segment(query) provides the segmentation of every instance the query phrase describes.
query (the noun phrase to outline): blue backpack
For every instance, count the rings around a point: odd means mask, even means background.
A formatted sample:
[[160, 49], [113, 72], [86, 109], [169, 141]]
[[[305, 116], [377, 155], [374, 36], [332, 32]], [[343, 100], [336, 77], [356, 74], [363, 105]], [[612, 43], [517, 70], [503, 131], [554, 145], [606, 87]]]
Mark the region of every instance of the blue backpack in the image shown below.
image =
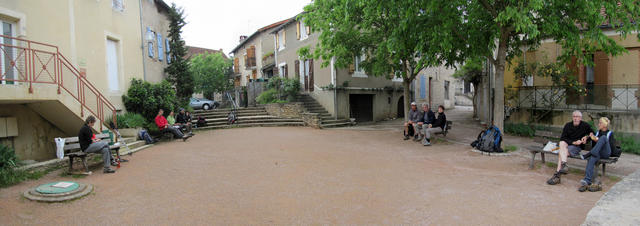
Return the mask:
[[492, 125], [491, 127], [483, 131], [478, 135], [477, 140], [471, 143], [471, 146], [481, 151], [486, 152], [503, 152], [501, 145], [502, 139], [501, 132], [498, 127]]
[[146, 130], [141, 130], [138, 135], [140, 140], [145, 140], [145, 143], [148, 144], [152, 144], [156, 142], [150, 135]]

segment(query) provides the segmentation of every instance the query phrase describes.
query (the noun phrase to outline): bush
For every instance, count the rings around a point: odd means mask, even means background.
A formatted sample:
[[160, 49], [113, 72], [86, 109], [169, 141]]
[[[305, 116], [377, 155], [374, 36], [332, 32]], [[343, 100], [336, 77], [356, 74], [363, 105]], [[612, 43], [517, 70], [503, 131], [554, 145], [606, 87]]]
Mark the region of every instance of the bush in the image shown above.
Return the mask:
[[122, 115], [117, 115], [117, 124], [118, 128], [136, 128], [145, 127], [147, 124], [147, 120], [141, 114], [130, 112], [128, 112]]
[[298, 92], [299, 92], [301, 87], [299, 82], [294, 79], [283, 78], [279, 77], [272, 77], [267, 84], [267, 88], [271, 90], [271, 89], [275, 90], [275, 98], [282, 101], [294, 101]]
[[137, 79], [132, 79], [130, 87], [127, 92], [127, 95], [123, 95], [123, 102], [128, 112], [131, 112], [141, 114], [145, 119], [150, 120], [154, 119], [159, 109], [164, 109], [166, 113], [173, 109], [178, 105], [177, 102], [176, 93], [173, 87], [166, 81], [164, 81], [158, 84], [153, 84]]
[[636, 154], [640, 154], [640, 142], [639, 142], [631, 136], [617, 135], [616, 135], [615, 139], [620, 142], [620, 146], [622, 150], [622, 152]]
[[274, 103], [279, 100], [277, 90], [272, 88], [273, 89], [270, 89], [261, 93], [256, 99], [256, 100], [259, 104], [263, 104]]
[[504, 128], [504, 132], [508, 134], [527, 137], [533, 137], [535, 134], [535, 129], [530, 125], [522, 123], [505, 123]]
[[16, 184], [26, 179], [24, 172], [16, 170], [15, 169], [18, 163], [18, 159], [13, 149], [1, 144], [0, 145], [0, 187], [5, 187]]

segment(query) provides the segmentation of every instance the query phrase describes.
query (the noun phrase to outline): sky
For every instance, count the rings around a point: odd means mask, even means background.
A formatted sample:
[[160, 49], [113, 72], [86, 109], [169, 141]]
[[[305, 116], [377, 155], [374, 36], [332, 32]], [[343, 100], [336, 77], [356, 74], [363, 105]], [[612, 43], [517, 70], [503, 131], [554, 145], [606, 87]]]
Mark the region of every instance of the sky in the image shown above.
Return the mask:
[[200, 47], [218, 50], [222, 48], [226, 56], [239, 42], [239, 35], [246, 35], [248, 36], [254, 33], [257, 29], [276, 22], [293, 17], [302, 11], [304, 6], [310, 3], [310, 0], [163, 0], [168, 4], [174, 3], [178, 6], [183, 8], [187, 23], [183, 29], [182, 36], [187, 45]]

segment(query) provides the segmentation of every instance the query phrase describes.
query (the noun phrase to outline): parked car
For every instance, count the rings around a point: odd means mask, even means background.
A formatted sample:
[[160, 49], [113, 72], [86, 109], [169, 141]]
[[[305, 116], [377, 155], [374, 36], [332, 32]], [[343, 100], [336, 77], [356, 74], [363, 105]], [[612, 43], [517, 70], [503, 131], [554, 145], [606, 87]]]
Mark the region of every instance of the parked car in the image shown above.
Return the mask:
[[218, 107], [219, 107], [219, 103], [213, 100], [211, 100], [204, 98], [191, 98], [190, 101], [190, 106], [194, 109], [200, 109], [207, 110], [214, 109]]

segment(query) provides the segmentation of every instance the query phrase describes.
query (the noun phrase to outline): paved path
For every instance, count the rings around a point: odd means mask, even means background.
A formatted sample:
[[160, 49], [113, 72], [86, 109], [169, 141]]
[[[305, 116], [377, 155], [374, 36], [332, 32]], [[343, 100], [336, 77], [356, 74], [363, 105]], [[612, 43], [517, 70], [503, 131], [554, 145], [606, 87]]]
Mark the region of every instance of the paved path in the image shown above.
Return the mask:
[[[547, 167], [527, 171], [527, 160], [519, 157], [490, 157], [471, 152], [469, 146], [453, 144], [424, 147], [415, 142], [402, 140], [396, 130], [319, 130], [308, 128], [250, 128], [204, 131], [186, 142], [178, 141], [159, 144], [135, 154], [116, 174], [96, 173], [85, 178], [75, 179], [52, 173], [37, 181], [29, 181], [0, 191], [0, 225], [44, 224], [49, 225], [160, 224], [200, 225], [222, 224], [229, 225], [274, 224], [427, 224], [450, 225], [454, 224], [505, 225], [525, 224], [576, 225], [583, 222], [587, 213], [604, 193], [576, 192], [580, 175], [563, 176], [563, 184], [550, 186], [543, 183], [553, 170]], [[28, 201], [20, 197], [20, 193], [30, 187], [58, 180], [72, 180], [95, 185], [94, 193], [84, 198], [66, 203], [46, 204]], [[605, 180], [605, 187], [611, 186], [611, 181]]]

